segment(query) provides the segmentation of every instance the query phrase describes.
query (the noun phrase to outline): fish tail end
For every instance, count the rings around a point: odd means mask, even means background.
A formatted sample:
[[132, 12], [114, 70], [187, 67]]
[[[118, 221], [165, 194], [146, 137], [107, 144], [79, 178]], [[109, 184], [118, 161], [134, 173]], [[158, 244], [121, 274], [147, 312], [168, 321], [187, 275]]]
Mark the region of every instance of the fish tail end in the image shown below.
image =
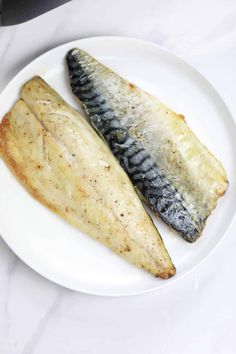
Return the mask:
[[158, 272], [156, 275], [156, 277], [162, 278], [163, 279], [167, 279], [173, 277], [176, 273], [176, 269], [174, 265], [172, 265], [172, 266], [162, 272]]
[[80, 50], [77, 48], [73, 48], [69, 50], [66, 57], [67, 61], [70, 62], [74, 60], [78, 57]]

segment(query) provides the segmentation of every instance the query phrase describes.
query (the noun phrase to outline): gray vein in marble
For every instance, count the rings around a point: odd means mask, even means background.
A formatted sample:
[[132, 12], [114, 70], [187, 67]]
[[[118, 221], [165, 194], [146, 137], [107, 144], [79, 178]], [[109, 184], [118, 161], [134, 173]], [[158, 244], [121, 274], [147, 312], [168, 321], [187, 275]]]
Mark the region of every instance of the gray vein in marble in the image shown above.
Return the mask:
[[5, 335], [8, 336], [11, 322], [11, 320], [9, 312], [9, 300], [11, 296], [11, 290], [12, 278], [16, 271], [17, 266], [19, 261], [18, 257], [13, 254], [9, 249], [9, 252], [11, 252], [10, 259], [7, 270], [6, 271], [6, 279], [7, 279], [5, 295], [4, 306], [4, 313], [5, 323], [4, 327]]
[[65, 291], [64, 289], [59, 289], [57, 292], [55, 297], [51, 305], [45, 314], [41, 319], [38, 324], [32, 336], [28, 342], [26, 344], [23, 349], [22, 354], [33, 354], [35, 351], [45, 331], [47, 325], [51, 318], [54, 318], [56, 312], [57, 312], [61, 302], [63, 295]]
[[0, 56], [1, 66], [2, 66], [6, 56], [12, 44], [13, 42], [14, 44], [15, 31], [15, 27], [11, 27], [10, 29], [1, 29], [0, 32], [0, 36], [2, 36], [6, 33], [4, 32], [8, 33], [8, 37], [7, 42], [3, 48], [2, 54]]

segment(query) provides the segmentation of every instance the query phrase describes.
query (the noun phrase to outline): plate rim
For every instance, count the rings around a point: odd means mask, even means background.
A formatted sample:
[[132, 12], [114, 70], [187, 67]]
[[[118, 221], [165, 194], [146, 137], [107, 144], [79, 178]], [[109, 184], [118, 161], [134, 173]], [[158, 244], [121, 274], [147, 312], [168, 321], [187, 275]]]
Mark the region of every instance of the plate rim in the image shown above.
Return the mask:
[[[30, 66], [36, 63], [44, 57], [61, 48], [71, 45], [78, 45], [78, 42], [113, 40], [125, 41], [153, 47], [154, 49], [157, 48], [163, 52], [168, 54], [173, 57], [186, 66], [210, 87], [212, 91], [221, 101], [229, 115], [236, 131], [236, 122], [230, 109], [218, 91], [208, 79], [193, 65], [179, 55], [169, 49], [162, 47], [162, 46], [151, 41], [129, 36], [101, 36], [89, 36], [65, 42], [52, 48], [36, 57], [20, 69], [9, 81], [3, 88], [0, 93], [0, 99], [4, 94], [4, 93], [12, 83], [15, 80], [23, 74], [28, 68]], [[107, 291], [91, 291], [87, 289], [80, 288], [80, 291], [75, 287], [63, 284], [63, 281], [53, 279], [51, 276], [46, 274], [33, 264], [33, 265], [18, 254], [21, 253], [17, 251], [14, 246], [0, 230], [0, 236], [11, 250], [13, 251], [18, 258], [39, 275], [53, 283], [74, 291], [90, 295], [108, 297], [119, 297], [139, 295], [150, 293], [171, 285], [189, 274], [202, 264], [217, 248], [229, 233], [230, 230], [236, 218], [236, 207], [233, 212], [232, 219], [226, 227], [224, 232], [218, 241], [213, 246], [209, 252], [196, 264], [182, 274], [178, 276], [178, 274], [167, 281], [163, 281], [163, 283], [146, 289], [140, 290], [115, 293]]]

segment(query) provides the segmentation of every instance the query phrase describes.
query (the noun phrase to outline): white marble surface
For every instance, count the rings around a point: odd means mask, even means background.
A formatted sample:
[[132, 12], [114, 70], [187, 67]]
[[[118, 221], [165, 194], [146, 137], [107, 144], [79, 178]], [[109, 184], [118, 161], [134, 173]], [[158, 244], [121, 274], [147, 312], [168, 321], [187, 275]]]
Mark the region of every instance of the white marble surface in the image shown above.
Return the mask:
[[[151, 294], [127, 298], [106, 298], [83, 295], [62, 288], [42, 278], [22, 263], [0, 238], [0, 354], [111, 354], [125, 353], [133, 354], [236, 354], [235, 334], [236, 316], [236, 279], [234, 272], [236, 265], [236, 220], [219, 248], [201, 265], [193, 272], [167, 288]], [[137, 37], [153, 41], [175, 52], [194, 65], [212, 82], [221, 94], [236, 118], [235, 84], [236, 80], [236, 4], [235, 0], [123, 0], [116, 1], [101, 0], [76, 0], [23, 25], [7, 28], [0, 28], [0, 90], [26, 64], [40, 54], [53, 47], [70, 40], [95, 35], [121, 35]]]

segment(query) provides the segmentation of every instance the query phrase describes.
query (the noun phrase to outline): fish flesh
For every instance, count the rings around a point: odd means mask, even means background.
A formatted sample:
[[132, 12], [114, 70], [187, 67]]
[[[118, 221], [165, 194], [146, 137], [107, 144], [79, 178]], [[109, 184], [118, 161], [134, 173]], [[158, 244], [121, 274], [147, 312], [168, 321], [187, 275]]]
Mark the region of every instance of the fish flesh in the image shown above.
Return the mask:
[[85, 233], [100, 241], [130, 262], [161, 278], [168, 278], [175, 274], [175, 268], [156, 228], [143, 206], [129, 179], [106, 145], [86, 120], [75, 110], [64, 102], [62, 98], [39, 77], [35, 77], [23, 86], [21, 97], [0, 124], [0, 150], [2, 157], [22, 183], [35, 198]]
[[82, 50], [77, 48], [68, 51], [67, 62], [72, 90], [82, 103], [92, 125], [106, 141], [113, 153], [129, 176], [132, 182], [152, 210], [162, 218], [165, 222], [179, 233], [189, 242], [194, 242], [200, 235], [205, 225], [207, 218], [215, 207], [218, 199], [226, 191], [228, 184], [227, 177], [222, 165], [197, 138], [187, 125], [183, 116], [175, 113], [156, 98], [123, 78]]
[[58, 214], [71, 224], [77, 227], [83, 232], [98, 240], [128, 261], [158, 277], [167, 278], [175, 274], [175, 268], [170, 258], [159, 234], [150, 217], [145, 210], [131, 182], [104, 142], [84, 118], [75, 110], [64, 102], [62, 98], [39, 77], [35, 77], [24, 85], [21, 91], [21, 97], [0, 124], [0, 151], [2, 157], [32, 196]]

